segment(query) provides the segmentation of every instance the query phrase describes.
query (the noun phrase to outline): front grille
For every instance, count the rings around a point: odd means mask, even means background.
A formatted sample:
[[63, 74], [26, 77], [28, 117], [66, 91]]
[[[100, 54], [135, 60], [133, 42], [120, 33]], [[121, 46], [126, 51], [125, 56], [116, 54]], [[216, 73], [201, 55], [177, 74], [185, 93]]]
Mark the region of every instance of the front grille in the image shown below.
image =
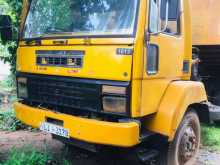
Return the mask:
[[84, 110], [93, 111], [97, 112], [101, 110], [101, 85], [98, 84], [81, 81], [76, 81], [75, 79], [69, 78], [65, 78], [49, 76], [38, 76], [34, 75], [36, 76], [28, 76], [27, 84], [28, 90], [28, 97], [27, 101], [51, 106], [54, 108], [63, 107], [73, 108], [75, 110]]
[[64, 66], [68, 67], [81, 68], [82, 66], [82, 58], [81, 56], [77, 57], [73, 56], [74, 57], [56, 57], [38, 56], [37, 59], [37, 65], [46, 66]]
[[65, 67], [81, 68], [83, 64], [83, 60], [85, 53], [84, 51], [70, 50], [37, 50], [36, 53], [36, 61], [37, 65], [48, 66]]

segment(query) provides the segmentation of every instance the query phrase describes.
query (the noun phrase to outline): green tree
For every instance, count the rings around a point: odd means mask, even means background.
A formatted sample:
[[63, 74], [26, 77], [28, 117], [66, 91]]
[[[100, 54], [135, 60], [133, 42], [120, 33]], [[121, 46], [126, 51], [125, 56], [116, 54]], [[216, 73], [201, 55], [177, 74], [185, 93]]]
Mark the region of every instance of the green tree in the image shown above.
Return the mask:
[[[22, 0], [0, 0], [0, 4], [2, 13], [0, 14], [6, 14], [11, 16], [13, 23], [14, 39], [14, 41], [6, 43], [4, 46], [1, 46], [2, 49], [0, 50], [4, 51], [0, 56], [4, 61], [10, 63], [11, 67], [12, 74], [13, 73], [15, 73], [16, 69], [16, 55], [18, 32], [19, 30], [20, 16], [22, 8]], [[4, 52], [5, 48], [5, 46], [7, 50], [8, 48], [8, 52]]]

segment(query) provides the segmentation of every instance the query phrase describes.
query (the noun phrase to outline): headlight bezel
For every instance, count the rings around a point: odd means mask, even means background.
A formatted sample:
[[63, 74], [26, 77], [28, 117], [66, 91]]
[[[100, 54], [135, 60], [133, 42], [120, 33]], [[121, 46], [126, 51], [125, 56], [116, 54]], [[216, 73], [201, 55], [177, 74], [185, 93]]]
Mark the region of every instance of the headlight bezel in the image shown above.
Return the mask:
[[25, 77], [17, 77], [17, 97], [21, 99], [27, 99], [28, 97], [28, 92], [27, 83], [28, 79]]
[[119, 86], [107, 85], [103, 85], [102, 88], [102, 94], [106, 94], [109, 95], [107, 94], [118, 95], [124, 95], [124, 97], [127, 93], [127, 88], [123, 86]]
[[[102, 112], [108, 114], [124, 116], [130, 116], [131, 112], [130, 111], [130, 94], [131, 88], [130, 90], [130, 85], [122, 86], [107, 85], [103, 85], [102, 88]], [[114, 110], [107, 109], [105, 108], [109, 106], [108, 105], [104, 105], [105, 103], [105, 99], [113, 99], [117, 102], [124, 101], [123, 105], [121, 105], [121, 106], [124, 106], [124, 111], [122, 111], [121, 107], [116, 108], [114, 112]], [[109, 91], [103, 90], [106, 87], [104, 86], [108, 86]], [[117, 105], [120, 106], [120, 105], [119, 104]]]
[[103, 106], [103, 111], [107, 113], [113, 113], [122, 114], [126, 114], [127, 112], [127, 99], [125, 97], [109, 96], [105, 96], [102, 98]]

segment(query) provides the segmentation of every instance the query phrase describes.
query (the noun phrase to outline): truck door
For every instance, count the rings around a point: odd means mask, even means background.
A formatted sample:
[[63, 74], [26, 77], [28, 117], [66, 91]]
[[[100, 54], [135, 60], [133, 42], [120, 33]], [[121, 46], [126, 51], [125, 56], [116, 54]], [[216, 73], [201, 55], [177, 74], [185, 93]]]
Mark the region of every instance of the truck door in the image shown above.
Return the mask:
[[[143, 72], [142, 91], [142, 110], [143, 116], [156, 112], [159, 105], [161, 99], [169, 83], [173, 80], [180, 79], [183, 73], [184, 44], [184, 39], [181, 33], [181, 15], [180, 8], [181, 10], [180, 0], [149, 0], [149, 11], [147, 17], [146, 30], [147, 36], [146, 34], [144, 61], [145, 59], [145, 71]], [[168, 18], [166, 15], [169, 13]]]

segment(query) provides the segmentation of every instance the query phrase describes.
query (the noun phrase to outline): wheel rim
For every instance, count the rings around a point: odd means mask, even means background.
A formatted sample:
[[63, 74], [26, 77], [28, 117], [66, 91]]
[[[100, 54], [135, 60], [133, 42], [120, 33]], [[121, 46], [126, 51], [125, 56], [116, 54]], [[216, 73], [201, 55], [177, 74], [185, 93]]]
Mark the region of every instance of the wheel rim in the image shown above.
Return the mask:
[[179, 164], [182, 165], [186, 164], [189, 161], [196, 156], [196, 154], [198, 149], [199, 143], [199, 139], [198, 134], [196, 130], [192, 125], [188, 125], [185, 129], [183, 133], [183, 135], [180, 141], [178, 156]]

